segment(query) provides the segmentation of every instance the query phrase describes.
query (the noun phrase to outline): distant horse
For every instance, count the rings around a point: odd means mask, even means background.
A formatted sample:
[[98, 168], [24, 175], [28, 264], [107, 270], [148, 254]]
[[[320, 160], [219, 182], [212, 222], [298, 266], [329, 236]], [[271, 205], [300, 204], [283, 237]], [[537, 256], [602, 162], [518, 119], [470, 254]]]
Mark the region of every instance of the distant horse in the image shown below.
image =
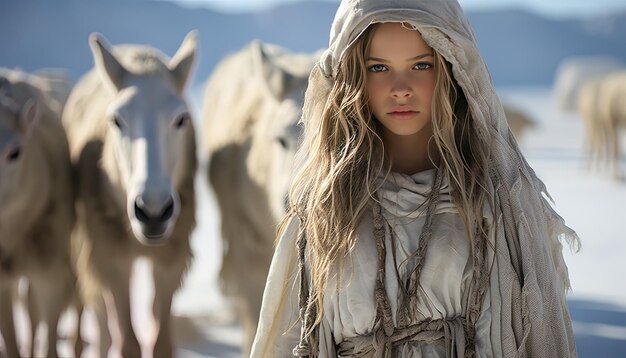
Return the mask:
[[589, 82], [582, 88], [578, 100], [578, 111], [585, 124], [590, 163], [596, 162], [600, 163], [604, 162], [606, 166], [612, 169], [612, 175], [615, 179], [623, 181], [626, 175], [623, 171], [622, 163], [623, 159], [623, 135], [626, 130], [626, 71], [621, 71]]
[[598, 99], [601, 79], [595, 79], [589, 81], [582, 86], [579, 92], [577, 107], [578, 112], [584, 124], [586, 141], [586, 148], [588, 160], [588, 164], [591, 168], [594, 164], [608, 163], [608, 149], [606, 144], [607, 128], [607, 120], [600, 117], [599, 101]]
[[603, 77], [614, 72], [624, 69], [624, 64], [618, 59], [608, 56], [579, 56], [564, 59], [559, 65], [556, 72], [554, 84], [554, 94], [557, 106], [561, 110], [567, 112], [573, 112], [577, 110], [577, 102], [579, 97], [579, 93], [583, 85], [590, 80]]
[[[67, 139], [61, 121], [61, 112], [64, 100], [71, 87], [69, 81], [51, 82], [44, 78], [17, 71], [1, 69], [0, 74], [0, 291], [0, 332], [4, 340], [4, 353], [10, 357], [20, 357], [13, 322], [13, 301], [18, 281], [22, 277], [26, 277], [29, 283], [28, 311], [33, 338], [39, 321], [47, 325], [47, 357], [57, 357], [57, 325], [61, 314], [75, 297], [75, 281], [70, 258], [70, 237], [75, 220], [73, 183]], [[32, 339], [29, 356], [33, 356], [36, 344]], [[80, 354], [81, 342], [77, 340], [76, 351]]]
[[[173, 352], [170, 328], [171, 303], [174, 292], [178, 289], [192, 257], [189, 239], [195, 224], [194, 174], [197, 166], [195, 136], [189, 108], [183, 96], [193, 66], [196, 50], [196, 33], [191, 32], [171, 60], [156, 49], [143, 46], [122, 46], [110, 49], [102, 35], [92, 34], [89, 40], [96, 67], [81, 78], [70, 95], [63, 116], [63, 123], [67, 130], [73, 164], [78, 178], [77, 227], [72, 237], [72, 248], [76, 262], [80, 289], [87, 304], [95, 308], [99, 318], [101, 337], [101, 354], [106, 356], [110, 343], [107, 327], [107, 313], [122, 334], [121, 351], [123, 357], [141, 357], [141, 349], [131, 323], [129, 282], [134, 261], [140, 256], [153, 261], [154, 295], [153, 311], [159, 330], [153, 350], [154, 357], [171, 357]], [[107, 311], [102, 310], [102, 298], [106, 304]]]
[[294, 54], [274, 45], [254, 42], [223, 60], [215, 69], [206, 86], [203, 107], [203, 135], [205, 150], [208, 155], [210, 183], [215, 193], [221, 216], [221, 235], [224, 247], [224, 255], [220, 275], [225, 294], [235, 299], [236, 308], [244, 326], [244, 353], [249, 352], [255, 333], [266, 279], [273, 251], [276, 227], [285, 212], [287, 192], [292, 179], [294, 156], [299, 143], [301, 129], [298, 123], [309, 73], [319, 56], [310, 54]]

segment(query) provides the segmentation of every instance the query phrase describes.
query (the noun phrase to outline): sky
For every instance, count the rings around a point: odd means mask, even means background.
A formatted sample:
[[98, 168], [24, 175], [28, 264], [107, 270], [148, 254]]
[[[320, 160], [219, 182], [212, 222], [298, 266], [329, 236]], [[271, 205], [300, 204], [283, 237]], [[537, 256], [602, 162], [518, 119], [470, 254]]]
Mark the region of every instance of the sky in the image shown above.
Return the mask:
[[[500, 8], [514, 6], [536, 11], [542, 14], [557, 17], [574, 17], [607, 13], [617, 10], [626, 10], [626, 0], [552, 0], [548, 1], [544, 0], [458, 0], [466, 10], [474, 10]], [[193, 6], [205, 6], [218, 10], [228, 12], [245, 12], [266, 9], [280, 3], [298, 2], [303, 0], [169, 0]], [[335, 2], [339, 3], [339, 0], [317, 0], [320, 1]]]

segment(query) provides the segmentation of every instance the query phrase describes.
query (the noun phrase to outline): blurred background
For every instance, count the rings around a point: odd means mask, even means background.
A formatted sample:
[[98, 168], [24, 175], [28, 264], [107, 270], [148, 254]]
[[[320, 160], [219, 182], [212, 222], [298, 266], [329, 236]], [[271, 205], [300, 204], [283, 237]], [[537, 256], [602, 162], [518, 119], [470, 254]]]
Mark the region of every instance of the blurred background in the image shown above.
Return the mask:
[[[577, 91], [585, 81], [624, 69], [626, 62], [626, 2], [622, 0], [565, 0], [548, 2], [537, 0], [460, 0], [475, 30], [479, 46], [503, 102], [522, 113], [527, 120], [518, 134], [518, 141], [528, 160], [546, 185], [555, 202], [555, 208], [581, 237], [582, 250], [575, 254], [565, 247], [564, 256], [569, 267], [572, 286], [569, 300], [580, 357], [626, 357], [626, 185], [623, 174], [590, 165], [587, 150], [588, 126], [578, 110]], [[193, 29], [199, 30], [200, 54], [188, 95], [198, 120], [200, 114], [203, 86], [218, 61], [256, 39], [279, 45], [296, 52], [312, 52], [325, 47], [338, 1], [257, 0], [0, 0], [0, 67], [21, 69], [28, 72], [49, 68], [62, 69], [75, 81], [94, 65], [87, 41], [90, 32], [101, 32], [112, 44], [135, 43], [153, 45], [171, 57], [186, 33]], [[201, 197], [197, 219], [198, 224], [192, 240], [195, 257], [192, 267], [175, 299], [177, 355], [181, 357], [241, 357], [241, 329], [219, 287], [217, 273], [221, 264], [221, 245], [218, 233], [218, 214], [204, 174], [206, 168], [201, 168], [197, 185]], [[146, 277], [147, 263], [139, 262], [134, 280], [134, 305], [140, 308], [134, 318], [140, 335], [149, 335], [150, 329], [145, 327], [149, 313], [146, 304], [152, 291]], [[623, 125], [613, 127], [622, 146], [617, 162], [624, 168], [624, 133], [626, 118], [622, 118]], [[87, 324], [86, 336], [94, 335]]]

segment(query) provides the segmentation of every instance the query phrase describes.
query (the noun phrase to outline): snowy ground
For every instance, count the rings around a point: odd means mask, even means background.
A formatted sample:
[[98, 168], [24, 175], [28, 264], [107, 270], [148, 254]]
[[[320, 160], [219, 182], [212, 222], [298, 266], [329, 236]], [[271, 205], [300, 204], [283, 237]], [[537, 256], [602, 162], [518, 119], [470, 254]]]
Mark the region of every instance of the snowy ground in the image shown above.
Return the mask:
[[[550, 91], [546, 88], [504, 88], [499, 90], [503, 100], [529, 111], [538, 124], [521, 138], [520, 143], [530, 163], [547, 186], [556, 203], [555, 208], [581, 237], [583, 249], [575, 255], [566, 248], [564, 253], [569, 269], [573, 290], [569, 299], [579, 353], [580, 357], [626, 357], [626, 223], [626, 184], [611, 181], [606, 174], [586, 170], [583, 153], [583, 127], [577, 115], [565, 115], [554, 109]], [[197, 229], [192, 240], [195, 253], [195, 259], [183, 286], [175, 298], [173, 310], [176, 317], [174, 330], [178, 357], [188, 358], [203, 357], [241, 357], [240, 344], [242, 340], [241, 330], [233, 317], [228, 303], [220, 294], [216, 278], [219, 269], [221, 248], [217, 236], [218, 217], [202, 170], [197, 183], [200, 198]], [[134, 320], [140, 340], [148, 344], [154, 332], [149, 318], [151, 287], [147, 279], [148, 264], [140, 262], [134, 280]], [[87, 317], [84, 334], [89, 343], [96, 339], [93, 317]], [[202, 94], [197, 88], [192, 92], [195, 108]], [[69, 355], [67, 344], [62, 343], [63, 354]], [[88, 348], [85, 356], [93, 357], [93, 351]], [[67, 319], [65, 327], [71, 326]]]

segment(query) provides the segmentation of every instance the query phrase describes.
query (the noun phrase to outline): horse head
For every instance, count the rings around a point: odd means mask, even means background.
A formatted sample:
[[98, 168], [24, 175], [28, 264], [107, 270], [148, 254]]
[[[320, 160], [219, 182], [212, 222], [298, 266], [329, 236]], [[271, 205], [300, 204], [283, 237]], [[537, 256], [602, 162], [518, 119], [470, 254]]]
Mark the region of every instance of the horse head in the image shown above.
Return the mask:
[[196, 32], [191, 32], [186, 37], [175, 55], [169, 60], [153, 49], [122, 53], [112, 51], [104, 38], [98, 34], [90, 35], [90, 45], [94, 57], [96, 71], [112, 96], [106, 111], [109, 129], [104, 147], [111, 153], [105, 159], [105, 166], [112, 174], [123, 193], [124, 204], [133, 234], [143, 244], [150, 245], [162, 243], [170, 237], [181, 209], [181, 202], [178, 193], [189, 170], [189, 157], [195, 155], [189, 142], [194, 140], [193, 126], [189, 107], [182, 96], [190, 75], [196, 54]]

